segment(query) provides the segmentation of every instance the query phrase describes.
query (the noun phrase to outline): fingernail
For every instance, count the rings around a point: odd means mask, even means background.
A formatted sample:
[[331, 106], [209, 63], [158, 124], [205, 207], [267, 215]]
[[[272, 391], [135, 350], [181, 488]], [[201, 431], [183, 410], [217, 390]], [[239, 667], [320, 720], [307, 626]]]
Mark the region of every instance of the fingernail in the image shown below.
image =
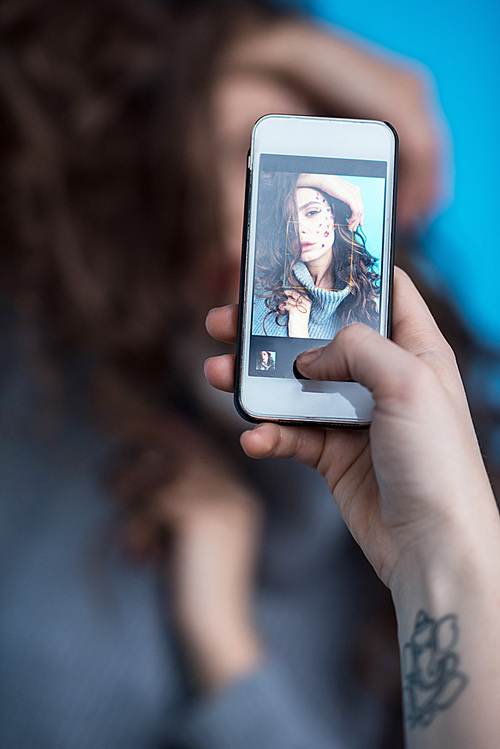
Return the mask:
[[298, 355], [296, 361], [302, 365], [307, 366], [317, 359], [321, 355], [322, 349], [317, 347], [316, 349], [312, 349], [302, 353]]

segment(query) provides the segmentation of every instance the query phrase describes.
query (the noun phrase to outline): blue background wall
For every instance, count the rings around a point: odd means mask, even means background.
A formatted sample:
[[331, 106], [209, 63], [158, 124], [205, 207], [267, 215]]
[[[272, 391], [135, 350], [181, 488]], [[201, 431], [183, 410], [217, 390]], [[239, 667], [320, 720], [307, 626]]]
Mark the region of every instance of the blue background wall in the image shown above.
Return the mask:
[[500, 346], [500, 244], [498, 223], [500, 219], [500, 3], [477, 0], [473, 3], [424, 0], [406, 5], [396, 0], [341, 2], [337, 0], [309, 0], [302, 4], [325, 19], [399, 53], [420, 61], [430, 68], [436, 80], [441, 102], [452, 133], [456, 175], [454, 199], [449, 208], [435, 221], [424, 242], [425, 250], [461, 308], [466, 319], [476, 334], [486, 342]]

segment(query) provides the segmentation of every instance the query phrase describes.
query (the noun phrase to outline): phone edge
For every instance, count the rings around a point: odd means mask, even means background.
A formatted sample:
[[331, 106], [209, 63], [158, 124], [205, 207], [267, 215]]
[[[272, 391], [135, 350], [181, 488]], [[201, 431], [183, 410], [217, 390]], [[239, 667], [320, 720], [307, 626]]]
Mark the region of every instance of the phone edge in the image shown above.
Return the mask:
[[[247, 304], [245, 289], [248, 246], [249, 201], [251, 192], [252, 172], [251, 166], [252, 156], [252, 148], [247, 151], [247, 163], [244, 208], [244, 220], [242, 236], [242, 248], [240, 273], [237, 340], [236, 344], [234, 404], [239, 415], [247, 421], [254, 424], [265, 423], [272, 423], [288, 426], [326, 427], [352, 429], [369, 429], [371, 422], [320, 421], [316, 419], [312, 421], [272, 418], [257, 418], [246, 411], [242, 404], [240, 396], [241, 384], [241, 373], [243, 364], [242, 349], [243, 326], [245, 315], [245, 310], [242, 304], [243, 298]], [[391, 338], [392, 330], [393, 294], [395, 257], [397, 190], [399, 154], [399, 134], [391, 122], [379, 120], [390, 129], [394, 137], [393, 199], [392, 203], [391, 234], [389, 246], [389, 273], [387, 315], [387, 338]], [[253, 126], [252, 134], [260, 121], [275, 116], [283, 116], [276, 113], [269, 113], [259, 118]], [[367, 120], [372, 123], [376, 120]]]

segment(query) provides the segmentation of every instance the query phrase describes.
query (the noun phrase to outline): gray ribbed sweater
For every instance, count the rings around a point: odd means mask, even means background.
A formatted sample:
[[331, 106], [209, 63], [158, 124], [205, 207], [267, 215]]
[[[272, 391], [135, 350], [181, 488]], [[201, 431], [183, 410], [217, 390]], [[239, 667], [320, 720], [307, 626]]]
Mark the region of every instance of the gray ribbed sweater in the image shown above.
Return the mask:
[[[308, 330], [310, 338], [325, 339], [332, 339], [340, 328], [339, 320], [336, 311], [339, 305], [349, 295], [349, 285], [339, 289], [328, 290], [316, 287], [307, 267], [303, 262], [299, 261], [293, 268], [294, 275], [301, 286], [306, 289], [312, 301]], [[288, 336], [288, 314], [284, 315], [276, 324], [275, 315], [266, 316], [269, 311], [258, 289], [254, 299], [253, 321], [252, 331], [254, 335], [264, 335], [284, 337]]]

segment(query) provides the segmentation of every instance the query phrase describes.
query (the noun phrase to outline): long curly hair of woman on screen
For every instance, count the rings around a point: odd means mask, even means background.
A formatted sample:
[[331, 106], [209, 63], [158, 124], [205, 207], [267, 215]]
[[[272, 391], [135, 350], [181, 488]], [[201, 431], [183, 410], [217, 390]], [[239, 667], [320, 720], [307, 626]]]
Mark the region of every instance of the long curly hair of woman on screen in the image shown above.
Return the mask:
[[[303, 295], [307, 295], [294, 273], [294, 268], [301, 259], [301, 250], [298, 232], [298, 221], [296, 195], [298, 174], [283, 172], [263, 176], [264, 187], [259, 204], [262, 219], [256, 270], [257, 295], [264, 299], [268, 311], [266, 319], [272, 318], [279, 326], [287, 326], [285, 307], [287, 300], [285, 289], [293, 288]], [[322, 191], [318, 190], [325, 198], [335, 220], [335, 239], [333, 244], [328, 286], [332, 289], [341, 289], [350, 286], [350, 292], [337, 309], [340, 327], [356, 322], [362, 322], [373, 327], [378, 325], [379, 276], [375, 268], [377, 260], [366, 250], [366, 239], [360, 227], [353, 233], [347, 228], [351, 211], [348, 205]]]

